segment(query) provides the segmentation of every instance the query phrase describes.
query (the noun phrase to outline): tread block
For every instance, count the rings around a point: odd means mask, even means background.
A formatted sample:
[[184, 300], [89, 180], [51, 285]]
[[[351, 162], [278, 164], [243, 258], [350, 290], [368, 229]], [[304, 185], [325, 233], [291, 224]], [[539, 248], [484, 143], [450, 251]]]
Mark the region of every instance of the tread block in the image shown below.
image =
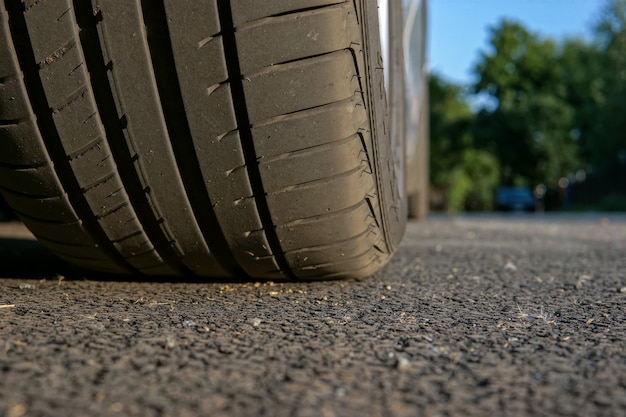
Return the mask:
[[40, 167], [23, 169], [16, 169], [16, 170], [0, 167], [0, 186], [17, 193], [39, 197], [57, 197], [63, 195], [63, 189], [51, 165], [45, 165]]
[[114, 245], [120, 252], [125, 254], [126, 260], [135, 268], [144, 273], [148, 273], [144, 270], [149, 269], [151, 270], [158, 266], [161, 271], [160, 275], [165, 274], [165, 270], [170, 275], [176, 275], [175, 271], [165, 264], [162, 258], [155, 249], [153, 244], [148, 239], [144, 233], [135, 233], [114, 243]]
[[72, 7], [70, 0], [47, 0], [37, 2], [25, 10], [25, 18], [36, 62], [39, 63], [49, 63], [59, 58], [62, 54], [59, 50], [70, 39], [75, 37], [73, 22]]
[[156, 267], [159, 268], [159, 272], [153, 272], [153, 275], [174, 275], [175, 271], [170, 268], [166, 265], [163, 265], [163, 260], [160, 256], [157, 251], [153, 248], [145, 252], [134, 255], [131, 255], [125, 259], [132, 265], [140, 271], [145, 273], [147, 270], [151, 270]]
[[18, 78], [14, 78], [5, 81], [4, 83], [0, 83], [0, 120], [15, 121], [28, 117], [29, 113], [29, 110], [27, 106], [28, 100], [23, 90], [22, 84], [22, 80]]
[[104, 180], [89, 190], [85, 192], [85, 197], [91, 209], [95, 215], [99, 217], [104, 215], [108, 211], [130, 200], [117, 175], [114, 175]]
[[166, 0], [165, 5], [172, 46], [175, 56], [176, 62], [180, 63], [178, 70], [181, 89], [184, 91], [190, 88], [201, 94], [206, 94], [206, 89], [224, 81], [228, 78], [222, 39], [219, 34], [221, 30], [216, 0]]
[[374, 191], [374, 183], [371, 175], [361, 169], [350, 172], [346, 175], [337, 176], [328, 180], [320, 181], [271, 194], [267, 197], [274, 224], [282, 224], [301, 219], [323, 216], [354, 206], [363, 200], [367, 194]]
[[301, 268], [314, 265], [327, 263], [329, 259], [348, 259], [358, 253], [362, 253], [371, 248], [374, 243], [372, 237], [369, 233], [370, 228], [368, 224], [364, 222], [363, 225], [365, 227], [364, 231], [357, 235], [351, 236], [346, 236], [343, 240], [312, 248], [307, 248], [285, 253], [286, 257], [293, 268]]
[[315, 107], [347, 99], [353, 96], [359, 89], [359, 83], [352, 54], [347, 51], [340, 51], [309, 59], [268, 67], [256, 73], [247, 75], [243, 81], [246, 99], [248, 106], [250, 121], [253, 125], [266, 119]]
[[303, 150], [292, 153], [287, 156], [274, 159], [268, 159], [264, 158], [259, 161], [259, 167], [264, 186], [267, 193], [272, 193], [290, 186], [318, 181], [348, 172], [363, 165], [368, 169], [367, 155], [363, 150], [360, 135], [355, 134], [350, 138]]
[[11, 76], [15, 76], [17, 72], [15, 65], [15, 56], [13, 52], [13, 48], [11, 36], [10, 34], [8, 21], [4, 7], [4, 5], [0, 5], [0, 78], [5, 78]]
[[133, 233], [138, 230], [142, 230], [138, 226], [138, 222], [134, 213], [129, 206], [123, 206], [118, 209], [109, 213], [104, 217], [100, 219], [100, 223], [107, 234], [113, 241], [118, 241]]
[[[220, 32], [221, 28], [217, 4], [217, 0], [165, 0], [164, 4], [169, 24], [170, 29], [186, 33], [185, 38], [195, 40], [199, 48], [204, 44], [201, 42], [215, 36]], [[172, 34], [173, 39], [178, 37]]]
[[71, 245], [41, 238], [38, 240], [45, 246], [56, 254], [72, 257], [96, 259], [106, 260], [106, 258], [102, 257], [102, 253], [96, 245], [87, 246], [77, 245]]
[[77, 100], [77, 93], [87, 94], [87, 88], [88, 80], [82, 68], [83, 64], [82, 56], [79, 50], [74, 43], [71, 48], [60, 57], [49, 64], [40, 69], [40, 75], [45, 92], [48, 99], [49, 105], [55, 112], [61, 110], [74, 100]]
[[257, 262], [255, 258], [268, 256], [272, 255], [269, 243], [264, 233], [251, 233], [251, 231], [261, 230], [263, 226], [255, 200], [252, 196], [252, 190], [249, 183], [246, 169], [239, 169], [232, 172], [228, 177], [224, 177], [223, 181], [212, 184], [221, 191], [220, 199], [214, 202], [214, 211], [221, 224], [227, 228], [227, 238], [233, 254], [244, 270], [250, 274], [266, 272], [280, 269], [274, 258], [266, 260], [262, 263]]
[[[288, 224], [278, 226], [276, 230], [280, 240], [283, 249], [287, 254], [291, 251], [302, 250], [308, 248], [322, 246], [334, 242], [342, 241], [351, 237], [361, 234], [369, 224], [374, 223], [370, 209], [364, 200], [356, 206], [338, 213], [332, 213], [328, 216], [321, 219], [311, 219], [298, 221]], [[379, 230], [375, 227], [371, 229], [372, 239], [379, 235]], [[326, 232], [322, 234], [319, 230], [325, 230]]]
[[252, 127], [252, 132], [256, 153], [260, 159], [274, 157], [303, 149], [311, 148], [324, 145], [330, 141], [348, 137], [352, 135], [367, 123], [367, 114], [360, 97], [356, 95], [347, 100], [287, 115], [276, 119], [266, 124], [260, 124]]
[[20, 217], [29, 230], [39, 238], [44, 238], [53, 241], [61, 239], [69, 244], [73, 244], [87, 246], [95, 245], [94, 240], [87, 234], [82, 225], [82, 221], [78, 221], [70, 223], [64, 223], [48, 222], [24, 216], [20, 216]]
[[72, 168], [76, 174], [77, 179], [81, 188], [85, 189], [91, 187], [95, 183], [104, 178], [116, 173], [115, 166], [109, 148], [97, 141], [95, 145], [87, 151], [74, 158], [70, 162]]
[[[352, 43], [357, 43], [359, 36], [355, 13], [352, 4], [345, 3], [338, 5], [258, 20], [236, 31], [237, 47], [240, 58], [240, 64], [241, 70], [244, 75], [263, 67], [297, 60], [349, 48]], [[275, 41], [280, 38], [280, 42]]]
[[97, 139], [105, 137], [105, 133], [100, 122], [100, 119], [96, 112], [93, 97], [90, 92], [85, 92], [63, 108], [62, 111], [53, 113], [53, 119], [67, 155], [71, 155], [83, 149], [83, 148]]
[[49, 162], [49, 157], [43, 143], [39, 140], [33, 140], [39, 136], [33, 128], [34, 121], [30, 120], [24, 120], [18, 124], [12, 125], [0, 126], [0, 163], [15, 165], [25, 165], [27, 166], [43, 164]]
[[69, 203], [66, 195], [49, 198], [24, 198], [23, 196], [15, 194], [6, 190], [3, 194], [8, 203], [16, 210], [21, 213], [27, 214], [32, 213], [44, 213], [48, 221], [55, 222], [74, 222], [78, 220], [77, 216]]
[[329, 262], [321, 264], [307, 266], [300, 268], [294, 268], [294, 274], [300, 278], [311, 278], [329, 276], [339, 273], [344, 273], [347, 271], [357, 271], [375, 263], [381, 263], [380, 255], [374, 248], [370, 247], [365, 252], [348, 259], [343, 259], [333, 262]]
[[[199, 162], [201, 168], [210, 180], [220, 182], [219, 187], [223, 186], [230, 191], [228, 193], [219, 193], [229, 195], [234, 199], [252, 196], [252, 191], [248, 178], [237, 175], [233, 176], [238, 171], [245, 171], [245, 160], [242, 146], [239, 134], [236, 130], [219, 139], [215, 138], [196, 149], [201, 157]], [[215, 157], [220, 155], [220, 159]]]

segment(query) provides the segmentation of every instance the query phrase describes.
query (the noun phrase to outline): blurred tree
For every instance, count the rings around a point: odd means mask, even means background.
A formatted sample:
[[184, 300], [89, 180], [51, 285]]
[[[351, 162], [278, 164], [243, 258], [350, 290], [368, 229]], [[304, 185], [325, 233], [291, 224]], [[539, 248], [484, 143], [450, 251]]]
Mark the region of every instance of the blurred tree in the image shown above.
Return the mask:
[[602, 62], [603, 77], [605, 84], [603, 101], [600, 103], [594, 140], [590, 147], [590, 157], [592, 163], [602, 169], [606, 169], [615, 164], [626, 164], [626, 119], [623, 114], [626, 107], [626, 0], [609, 0], [606, 5], [595, 28], [595, 32], [600, 46], [604, 52]]
[[[475, 68], [476, 81], [468, 91], [433, 74], [430, 79], [431, 107], [431, 181], [434, 188], [443, 191], [447, 208], [451, 210], [490, 208], [496, 185], [545, 185], [554, 189], [562, 176], [578, 182], [575, 187], [588, 205], [599, 201], [606, 195], [626, 196], [626, 63], [626, 0], [607, 0], [606, 6], [598, 20], [593, 41], [571, 38], [558, 42], [536, 35], [517, 22], [505, 19], [491, 28], [490, 48], [482, 53]], [[471, 111], [467, 97], [484, 104], [476, 111]], [[579, 169], [593, 166], [591, 177]], [[571, 190], [565, 193], [554, 190], [551, 194], [572, 196]]]
[[562, 68], [562, 81], [566, 88], [566, 100], [574, 109], [574, 116], [571, 133], [572, 137], [579, 142], [580, 154], [584, 161], [590, 162], [601, 135], [599, 128], [599, 117], [601, 113], [601, 108], [605, 102], [607, 84], [604, 74], [606, 63], [606, 56], [599, 43], [589, 43], [579, 39], [566, 39], [562, 45], [560, 55], [560, 64]]
[[453, 211], [468, 209], [492, 209], [495, 190], [499, 181], [499, 167], [497, 159], [487, 151], [475, 149], [472, 136], [474, 115], [465, 99], [462, 87], [446, 81], [436, 74], [431, 74], [429, 80], [430, 95], [431, 179], [432, 186], [443, 194], [445, 209]]
[[445, 188], [448, 182], [448, 174], [460, 161], [460, 154], [462, 149], [466, 148], [472, 144], [472, 133], [471, 129], [473, 116], [469, 106], [463, 96], [463, 88], [446, 81], [435, 73], [431, 73], [429, 78], [430, 110], [430, 134], [433, 139], [430, 146], [431, 158], [431, 182], [434, 186]]
[[494, 153], [501, 163], [502, 183], [520, 185], [534, 185], [540, 183], [555, 184], [561, 176], [566, 175], [580, 165], [580, 153], [579, 136], [575, 126], [576, 107], [569, 101], [570, 87], [566, 81], [572, 70], [564, 67], [563, 54], [569, 48], [561, 47], [549, 39], [543, 39], [531, 33], [520, 24], [506, 19], [491, 30], [491, 51], [482, 53], [475, 70], [478, 79], [474, 86], [474, 93], [487, 95], [495, 105], [481, 109], [477, 116], [475, 138], [477, 145]]
[[459, 163], [451, 170], [448, 177], [447, 194], [447, 207], [449, 211], [472, 210], [491, 210], [494, 206], [495, 192], [500, 180], [500, 174], [498, 160], [488, 151], [477, 149], [468, 148], [461, 151]]

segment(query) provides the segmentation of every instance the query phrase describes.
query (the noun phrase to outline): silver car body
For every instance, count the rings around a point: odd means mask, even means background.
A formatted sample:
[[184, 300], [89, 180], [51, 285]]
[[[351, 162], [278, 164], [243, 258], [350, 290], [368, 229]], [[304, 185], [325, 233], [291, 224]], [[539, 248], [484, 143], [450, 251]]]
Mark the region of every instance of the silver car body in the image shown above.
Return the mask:
[[[402, 115], [395, 115], [392, 107], [392, 137], [396, 138], [395, 148], [397, 157], [396, 161], [399, 166], [405, 165], [406, 182], [401, 180], [409, 198], [409, 214], [413, 217], [423, 217], [426, 213], [428, 202], [428, 144], [429, 140], [428, 123], [428, 88], [426, 44], [427, 30], [427, 0], [379, 0], [380, 31], [385, 65], [385, 75], [387, 92], [393, 90], [394, 85], [401, 86], [404, 92], [404, 110]], [[393, 82], [398, 73], [393, 71], [394, 58], [402, 60], [404, 68], [402, 83]], [[401, 56], [395, 56], [392, 46], [397, 45], [397, 38], [401, 38]], [[402, 8], [401, 18], [403, 27], [398, 27], [399, 14], [395, 13], [398, 7]], [[404, 125], [404, 134], [393, 134], [393, 129], [401, 129]], [[390, 97], [390, 106], [394, 106], [393, 97]]]

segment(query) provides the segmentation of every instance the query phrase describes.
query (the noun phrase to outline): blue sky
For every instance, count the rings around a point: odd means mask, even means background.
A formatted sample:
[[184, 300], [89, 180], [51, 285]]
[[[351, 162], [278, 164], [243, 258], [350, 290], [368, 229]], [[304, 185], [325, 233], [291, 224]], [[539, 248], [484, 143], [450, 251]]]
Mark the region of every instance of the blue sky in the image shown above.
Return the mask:
[[533, 32], [558, 39], [567, 36], [590, 37], [591, 29], [606, 0], [429, 0], [429, 54], [430, 68], [451, 81], [466, 84], [472, 82], [471, 70], [479, 56], [479, 50], [486, 49], [489, 34], [488, 27], [494, 25], [504, 17], [515, 18]]

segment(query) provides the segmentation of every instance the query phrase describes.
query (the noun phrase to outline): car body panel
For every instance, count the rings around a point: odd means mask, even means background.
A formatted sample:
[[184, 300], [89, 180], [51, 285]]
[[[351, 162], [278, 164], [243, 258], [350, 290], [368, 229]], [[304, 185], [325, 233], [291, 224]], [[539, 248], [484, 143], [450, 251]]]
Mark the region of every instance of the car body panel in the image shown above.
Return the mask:
[[[379, 0], [379, 9], [381, 40], [385, 65], [386, 88], [390, 97], [392, 137], [396, 137], [394, 144], [397, 164], [405, 173], [400, 183], [409, 198], [414, 198], [418, 200], [417, 206], [408, 210], [415, 217], [424, 217], [427, 208], [429, 183], [428, 172], [429, 159], [428, 98], [428, 76], [426, 46], [427, 28], [427, 0]], [[404, 102], [402, 115], [393, 110], [399, 104], [392, 102], [400, 96], [394, 94], [393, 88], [402, 88]], [[403, 75], [400, 83], [394, 70], [398, 59], [402, 63]], [[401, 37], [402, 51], [398, 52], [390, 47], [398, 42], [392, 41], [392, 37]], [[397, 7], [402, 7], [401, 19], [402, 23], [401, 31], [397, 26], [398, 16]], [[398, 129], [404, 131], [393, 133]]]

